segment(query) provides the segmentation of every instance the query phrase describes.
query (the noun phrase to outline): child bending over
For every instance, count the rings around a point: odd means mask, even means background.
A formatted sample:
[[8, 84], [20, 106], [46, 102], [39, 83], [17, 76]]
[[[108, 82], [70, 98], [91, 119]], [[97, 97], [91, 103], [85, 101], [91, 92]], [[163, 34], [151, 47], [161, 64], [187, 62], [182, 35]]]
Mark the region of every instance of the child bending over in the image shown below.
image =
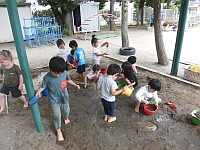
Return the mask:
[[161, 82], [157, 79], [151, 79], [148, 84], [149, 85], [146, 85], [140, 88], [137, 92], [135, 96], [136, 102], [135, 110], [138, 114], [139, 112], [140, 103], [142, 102], [146, 104], [149, 104], [149, 100], [153, 100], [153, 98], [156, 102], [157, 105], [158, 103], [158, 98], [157, 91], [160, 91], [161, 87]]
[[134, 73], [132, 68], [132, 64], [129, 62], [127, 61], [123, 63], [122, 66], [122, 71], [124, 75], [124, 78], [128, 85], [133, 86], [131, 87], [136, 87], [138, 85], [138, 81], [137, 77]]
[[0, 53], [1, 66], [0, 71], [0, 79], [2, 79], [3, 74], [4, 76], [4, 82], [0, 90], [0, 113], [6, 111], [5, 100], [5, 95], [8, 95], [10, 91], [12, 93], [12, 97], [17, 98], [22, 101], [24, 105], [23, 107], [28, 107], [28, 103], [26, 99], [22, 94], [21, 92], [23, 89], [23, 77], [20, 69], [19, 66], [13, 63], [13, 58], [11, 52], [7, 50], [2, 50]]
[[101, 101], [104, 108], [104, 114], [105, 112], [104, 121], [112, 122], [116, 120], [116, 116], [114, 116], [115, 109], [116, 107], [115, 96], [121, 93], [126, 90], [126, 87], [122, 88], [118, 90], [117, 91], [118, 87], [117, 84], [115, 81], [119, 75], [121, 71], [121, 69], [119, 65], [115, 64], [110, 64], [107, 71], [107, 76], [101, 76], [98, 81], [96, 89], [98, 90], [101, 89]]
[[91, 80], [91, 81], [96, 83], [98, 80], [100, 75], [102, 75], [100, 73], [101, 69], [100, 71], [100, 66], [96, 64], [92, 67], [92, 69], [85, 77], [85, 81], [84, 88], [87, 88], [87, 81], [88, 79]]
[[71, 53], [67, 55], [67, 64], [69, 67], [70, 68], [77, 68], [75, 63], [74, 62], [74, 54], [75, 50], [71, 50], [70, 52]]
[[136, 63], [136, 59], [137, 60], [135, 56], [130, 56], [127, 61], [131, 63], [132, 64], [132, 68], [135, 74], [138, 74], [135, 63]]
[[68, 83], [75, 86], [78, 89], [80, 89], [80, 86], [74, 83], [70, 78], [66, 70], [66, 64], [63, 58], [59, 57], [52, 57], [49, 63], [49, 67], [50, 71], [43, 77], [42, 85], [41, 86], [36, 93], [36, 95], [40, 97], [41, 96], [40, 94], [46, 87], [48, 90], [48, 100], [51, 105], [53, 112], [54, 120], [54, 124], [57, 134], [57, 139], [58, 141], [62, 141], [64, 140], [63, 135], [61, 131], [61, 112], [63, 113], [62, 116], [65, 124], [67, 125], [70, 121], [68, 118], [70, 110], [69, 103], [69, 97], [67, 87], [67, 83]]

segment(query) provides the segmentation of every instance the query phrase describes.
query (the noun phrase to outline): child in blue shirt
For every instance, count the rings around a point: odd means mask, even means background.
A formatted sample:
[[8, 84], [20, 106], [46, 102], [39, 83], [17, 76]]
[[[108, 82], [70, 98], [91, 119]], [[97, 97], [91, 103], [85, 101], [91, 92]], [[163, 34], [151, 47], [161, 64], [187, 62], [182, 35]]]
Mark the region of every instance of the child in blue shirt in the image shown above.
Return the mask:
[[69, 42], [69, 47], [73, 49], [71, 50], [75, 50], [74, 54], [74, 58], [76, 61], [78, 65], [77, 69], [78, 75], [79, 73], [78, 80], [82, 80], [84, 79], [84, 75], [83, 74], [85, 71], [85, 64], [87, 60], [85, 54], [84, 50], [82, 48], [78, 48], [78, 45], [76, 41], [74, 40], [73, 40]]
[[49, 63], [50, 72], [47, 73], [43, 78], [42, 84], [41, 86], [36, 93], [36, 96], [40, 97], [41, 96], [40, 94], [46, 87], [48, 90], [48, 100], [51, 105], [53, 111], [54, 119], [54, 125], [57, 132], [57, 139], [58, 141], [62, 141], [64, 140], [63, 135], [61, 131], [61, 112], [63, 113], [62, 118], [63, 116], [64, 122], [67, 125], [70, 121], [68, 118], [70, 110], [69, 103], [69, 97], [67, 87], [67, 83], [73, 85], [79, 89], [80, 89], [80, 86], [74, 83], [70, 78], [66, 70], [66, 64], [63, 58], [59, 57], [52, 57]]

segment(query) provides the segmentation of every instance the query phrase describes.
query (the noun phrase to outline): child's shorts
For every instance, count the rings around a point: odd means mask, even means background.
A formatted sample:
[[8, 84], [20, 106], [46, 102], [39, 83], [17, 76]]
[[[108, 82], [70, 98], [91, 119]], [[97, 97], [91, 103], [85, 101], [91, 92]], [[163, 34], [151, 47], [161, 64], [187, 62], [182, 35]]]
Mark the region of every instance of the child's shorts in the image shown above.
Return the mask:
[[2, 93], [6, 95], [10, 94], [9, 93], [10, 90], [12, 94], [13, 95], [11, 96], [16, 98], [22, 96], [21, 92], [18, 88], [18, 85], [13, 87], [9, 87], [4, 84], [3, 85], [0, 90], [0, 93]]
[[81, 73], [85, 72], [85, 64], [84, 64], [80, 66], [78, 66], [77, 71], [79, 74], [83, 74]]

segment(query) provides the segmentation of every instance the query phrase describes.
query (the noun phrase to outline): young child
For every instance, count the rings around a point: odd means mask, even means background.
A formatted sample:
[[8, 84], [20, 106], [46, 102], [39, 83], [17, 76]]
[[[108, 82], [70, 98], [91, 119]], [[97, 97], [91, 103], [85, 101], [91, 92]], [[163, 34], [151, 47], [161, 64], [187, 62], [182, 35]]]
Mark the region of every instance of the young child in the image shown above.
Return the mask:
[[138, 85], [138, 81], [137, 77], [134, 73], [132, 68], [132, 64], [129, 62], [127, 61], [122, 64], [122, 69], [124, 76], [124, 78], [128, 85], [133, 86], [131, 87], [136, 87]]
[[20, 69], [19, 66], [13, 63], [13, 58], [11, 52], [7, 50], [2, 50], [0, 53], [1, 66], [0, 71], [0, 78], [2, 81], [2, 77], [4, 74], [4, 82], [0, 90], [0, 113], [6, 111], [5, 100], [5, 95], [8, 95], [10, 91], [12, 93], [12, 97], [17, 98], [22, 101], [24, 105], [23, 107], [28, 107], [28, 103], [26, 99], [22, 94], [21, 92], [23, 89], [23, 77]]
[[85, 54], [84, 50], [82, 48], [78, 48], [78, 45], [76, 41], [74, 40], [73, 40], [69, 42], [69, 47], [73, 49], [71, 50], [75, 50], [74, 54], [74, 58], [76, 61], [78, 65], [77, 70], [77, 71], [79, 75], [78, 80], [82, 80], [84, 79], [84, 75], [83, 74], [85, 71], [85, 64], [87, 60]]
[[104, 117], [104, 121], [112, 122], [116, 120], [116, 116], [114, 116], [115, 109], [116, 107], [115, 96], [121, 93], [126, 90], [126, 87], [122, 88], [118, 90], [117, 91], [118, 87], [115, 81], [119, 75], [121, 71], [121, 69], [119, 65], [115, 64], [110, 64], [107, 71], [107, 76], [101, 76], [98, 81], [96, 89], [98, 90], [101, 89], [101, 101], [104, 108], [105, 115]]
[[135, 74], [138, 74], [135, 64], [137, 59], [136, 58], [135, 56], [130, 56], [127, 61], [131, 63], [132, 64], [132, 68]]
[[91, 80], [91, 81], [96, 83], [98, 81], [100, 74], [101, 76], [100, 71], [101, 73], [100, 66], [96, 64], [92, 67], [92, 69], [85, 77], [85, 81], [84, 88], [87, 88], [87, 81], [88, 79]]
[[[58, 39], [56, 42], [58, 48], [58, 52], [57, 52], [56, 56], [62, 57], [65, 61], [67, 64], [67, 55], [68, 51], [65, 49], [65, 43], [62, 39]], [[68, 67], [66, 64], [66, 71], [68, 71]]]
[[135, 112], [139, 113], [139, 111], [140, 103], [142, 102], [146, 104], [149, 104], [149, 100], [151, 100], [155, 99], [157, 105], [158, 103], [158, 98], [157, 91], [160, 91], [161, 87], [161, 82], [157, 79], [151, 79], [148, 84], [149, 85], [146, 85], [140, 88], [137, 92], [135, 96], [136, 101]]
[[54, 118], [54, 122], [55, 128], [57, 132], [57, 139], [58, 141], [62, 141], [64, 140], [63, 135], [61, 131], [61, 112], [63, 113], [62, 116], [65, 124], [67, 125], [70, 121], [68, 118], [70, 110], [69, 103], [69, 97], [67, 87], [67, 83], [73, 85], [79, 89], [80, 89], [80, 86], [74, 83], [70, 78], [66, 70], [66, 64], [63, 58], [59, 57], [52, 57], [49, 63], [49, 67], [50, 71], [43, 77], [42, 85], [41, 86], [36, 93], [36, 95], [40, 97], [40, 93], [46, 88], [48, 88], [48, 101], [50, 102], [53, 112]]
[[103, 53], [101, 53], [100, 48], [104, 46], [106, 46], [108, 49], [109, 43], [107, 42], [102, 43], [104, 44], [99, 45], [99, 42], [97, 38], [96, 39], [96, 35], [92, 35], [92, 38], [91, 43], [93, 47], [92, 50], [92, 60], [93, 64], [98, 64], [99, 66], [100, 62], [100, 56], [108, 55], [107, 52]]
[[70, 54], [67, 55], [67, 64], [69, 67], [70, 68], [77, 68], [74, 62], [74, 51], [76, 50], [72, 50], [71, 49]]

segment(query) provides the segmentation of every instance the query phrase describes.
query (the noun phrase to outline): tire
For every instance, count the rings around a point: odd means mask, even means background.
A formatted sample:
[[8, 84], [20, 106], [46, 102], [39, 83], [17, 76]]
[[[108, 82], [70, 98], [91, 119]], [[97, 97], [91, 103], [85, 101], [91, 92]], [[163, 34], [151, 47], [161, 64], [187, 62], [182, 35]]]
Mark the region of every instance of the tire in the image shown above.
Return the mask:
[[136, 51], [136, 49], [132, 47], [121, 47], [119, 51], [120, 54], [123, 55], [134, 55]]

